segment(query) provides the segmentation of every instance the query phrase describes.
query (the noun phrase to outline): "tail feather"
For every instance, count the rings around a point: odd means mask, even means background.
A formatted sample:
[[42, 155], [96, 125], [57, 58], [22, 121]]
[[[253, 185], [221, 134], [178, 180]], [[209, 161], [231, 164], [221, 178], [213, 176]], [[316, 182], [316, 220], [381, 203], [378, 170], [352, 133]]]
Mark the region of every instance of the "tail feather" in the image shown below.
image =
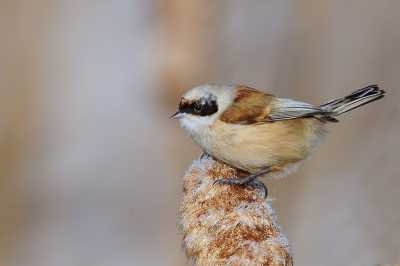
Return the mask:
[[370, 86], [357, 90], [347, 95], [342, 98], [330, 101], [325, 104], [318, 106], [325, 111], [328, 116], [335, 118], [351, 110], [384, 97], [385, 91], [379, 89], [379, 85], [370, 85]]

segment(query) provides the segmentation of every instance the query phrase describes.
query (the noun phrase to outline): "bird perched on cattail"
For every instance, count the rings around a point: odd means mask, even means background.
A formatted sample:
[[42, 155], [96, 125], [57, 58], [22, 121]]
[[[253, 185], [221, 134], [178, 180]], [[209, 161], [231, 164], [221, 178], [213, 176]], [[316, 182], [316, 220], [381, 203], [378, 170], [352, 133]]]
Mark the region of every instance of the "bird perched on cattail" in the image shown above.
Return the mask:
[[[170, 119], [179, 118], [181, 126], [187, 131], [195, 143], [207, 153], [227, 164], [250, 173], [247, 177], [241, 179], [225, 178], [216, 179], [215, 183], [222, 183], [242, 185], [253, 182], [258, 176], [263, 175], [276, 178], [283, 177], [296, 170], [302, 160], [307, 159], [323, 140], [326, 133], [324, 126], [327, 122], [338, 122], [337, 117], [353, 109], [382, 98], [385, 92], [376, 85], [372, 85], [355, 91], [341, 98], [333, 100], [319, 106], [284, 98], [278, 98], [272, 94], [241, 85], [211, 84], [206, 84], [195, 87], [181, 97], [178, 111]], [[257, 182], [265, 189], [265, 198], [267, 195], [267, 187], [261, 182]]]

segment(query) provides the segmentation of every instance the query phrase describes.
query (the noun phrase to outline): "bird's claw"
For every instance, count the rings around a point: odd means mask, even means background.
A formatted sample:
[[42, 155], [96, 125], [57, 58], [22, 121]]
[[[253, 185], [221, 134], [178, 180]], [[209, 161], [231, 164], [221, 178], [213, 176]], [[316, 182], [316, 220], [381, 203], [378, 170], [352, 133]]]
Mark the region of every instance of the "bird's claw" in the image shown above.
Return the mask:
[[252, 183], [263, 190], [264, 190], [264, 198], [266, 198], [268, 194], [268, 190], [266, 186], [262, 181], [258, 180], [256, 180], [256, 178], [270, 171], [272, 169], [269, 167], [267, 168], [262, 170], [258, 172], [250, 174], [244, 178], [240, 179], [230, 178], [220, 178], [215, 180], [212, 185], [214, 185], [218, 183], [230, 184], [239, 185], [244, 185]]

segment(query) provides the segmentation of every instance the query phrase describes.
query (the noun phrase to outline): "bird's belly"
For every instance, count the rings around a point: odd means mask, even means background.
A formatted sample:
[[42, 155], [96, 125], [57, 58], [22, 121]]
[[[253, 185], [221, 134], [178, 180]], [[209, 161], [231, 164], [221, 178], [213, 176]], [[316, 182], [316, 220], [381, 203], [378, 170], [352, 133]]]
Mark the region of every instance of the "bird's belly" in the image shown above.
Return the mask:
[[[297, 119], [293, 120], [279, 121], [254, 125], [233, 125], [221, 127], [226, 132], [220, 132], [215, 136], [216, 141], [213, 149], [209, 153], [228, 164], [243, 170], [253, 173], [259, 171], [268, 167], [272, 167], [273, 172], [292, 172], [297, 168], [299, 162], [308, 158], [323, 138], [324, 132], [322, 129], [324, 124], [315, 119]], [[284, 173], [280, 176], [286, 175]]]

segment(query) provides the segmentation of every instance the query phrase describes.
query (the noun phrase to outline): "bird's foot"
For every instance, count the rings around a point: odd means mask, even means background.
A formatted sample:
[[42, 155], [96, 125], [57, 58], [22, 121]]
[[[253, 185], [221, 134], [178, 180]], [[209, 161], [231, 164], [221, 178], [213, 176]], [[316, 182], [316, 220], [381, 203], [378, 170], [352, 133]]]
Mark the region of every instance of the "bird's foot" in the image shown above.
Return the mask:
[[214, 185], [218, 183], [230, 184], [239, 185], [244, 185], [252, 183], [256, 186], [260, 188], [264, 191], [264, 198], [266, 198], [268, 194], [268, 190], [265, 184], [259, 180], [254, 180], [258, 177], [270, 171], [272, 167], [268, 167], [258, 172], [250, 174], [244, 178], [239, 179], [231, 178], [221, 178], [217, 179], [213, 182], [213, 186]]

